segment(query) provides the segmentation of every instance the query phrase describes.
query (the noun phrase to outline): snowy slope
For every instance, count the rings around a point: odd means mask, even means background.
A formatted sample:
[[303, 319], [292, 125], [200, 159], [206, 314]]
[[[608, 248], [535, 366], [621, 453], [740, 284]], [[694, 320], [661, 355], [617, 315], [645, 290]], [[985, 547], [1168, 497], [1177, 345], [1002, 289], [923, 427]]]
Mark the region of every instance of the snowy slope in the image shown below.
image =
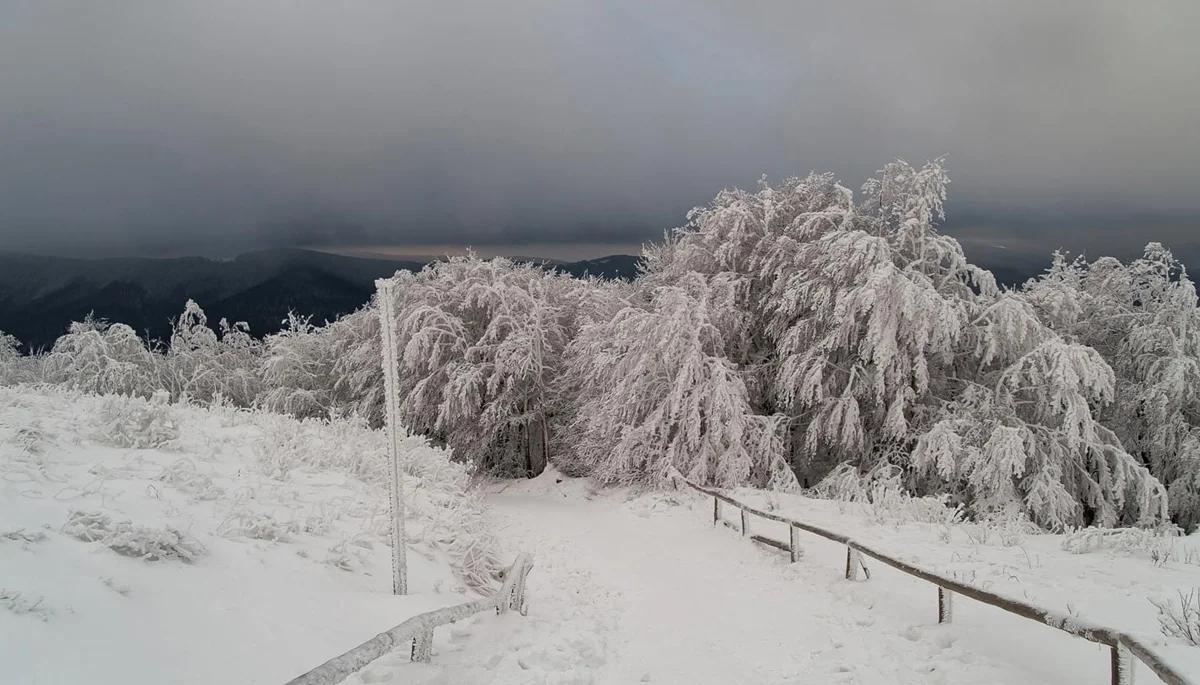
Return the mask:
[[46, 390], [0, 388], [0, 680], [6, 683], [281, 683], [417, 613], [465, 601], [473, 594], [467, 582], [491, 571], [493, 560], [481, 502], [462, 492], [465, 474], [442, 453], [415, 439], [405, 442], [410, 537], [410, 597], [391, 597], [387, 493], [381, 482], [383, 452], [378, 434], [347, 422], [325, 424], [236, 411], [157, 406], [141, 400], [88, 397]]
[[[536, 554], [536, 572], [530, 576], [529, 617], [479, 617], [436, 638], [433, 665], [415, 666], [400, 655], [379, 660], [351, 682], [403, 682], [429, 685], [528, 684], [614, 685], [640, 682], [693, 685], [812, 683], [1021, 684], [1049, 682], [1082, 685], [1108, 681], [1109, 653], [1106, 649], [985, 606], [959, 600], [954, 625], [937, 625], [935, 590], [925, 583], [874, 565], [872, 580], [849, 584], [843, 577], [844, 548], [805, 538], [807, 555], [800, 564], [788, 565], [784, 554], [751, 543], [732, 530], [711, 525], [711, 500], [692, 493], [635, 496], [617, 491], [594, 492], [582, 481], [564, 478], [552, 472], [530, 482], [495, 486], [490, 502], [504, 525], [502, 536], [510, 546]], [[1050, 575], [1027, 577], [1029, 586], [1047, 594], [1067, 584], [1102, 601], [1118, 571], [1093, 581], [1067, 570], [1052, 584]], [[1174, 572], [1185, 578], [1187, 568], [1159, 569], [1146, 562], [1146, 572], [1127, 581], [1169, 584]], [[1176, 646], [1167, 650], [1180, 664], [1192, 664], [1195, 648]], [[1041, 561], [1048, 570], [1072, 554], [1044, 552]], [[1138, 669], [1138, 683], [1158, 682], [1146, 670]], [[881, 538], [891, 529], [873, 526]]]

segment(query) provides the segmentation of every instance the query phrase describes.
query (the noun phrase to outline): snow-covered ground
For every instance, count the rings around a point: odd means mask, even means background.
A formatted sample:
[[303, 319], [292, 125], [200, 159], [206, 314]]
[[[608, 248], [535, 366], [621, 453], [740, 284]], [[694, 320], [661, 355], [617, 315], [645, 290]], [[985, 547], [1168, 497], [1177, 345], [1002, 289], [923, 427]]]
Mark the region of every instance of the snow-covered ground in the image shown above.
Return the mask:
[[[437, 635], [432, 665], [410, 665], [402, 654], [383, 658], [351, 681], [470, 685], [667, 683], [707, 685], [799, 683], [1056, 683], [1085, 685], [1109, 681], [1108, 649], [960, 597], [952, 625], [937, 625], [936, 589], [925, 583], [873, 563], [871, 579], [853, 583], [844, 580], [844, 547], [806, 535], [804, 561], [793, 565], [778, 551], [749, 542], [736, 531], [711, 525], [711, 499], [690, 493], [633, 496], [622, 492], [593, 492], [585, 483], [550, 473], [529, 482], [495, 486], [490, 500], [508, 546], [535, 553], [535, 569], [529, 580], [530, 616], [478, 617]], [[1061, 550], [1061, 536], [1032, 536], [1024, 543], [1037, 571], [1016, 576], [1032, 597], [1066, 609], [1064, 588], [1096, 617], [1138, 630], [1155, 643], [1154, 610], [1145, 597], [1198, 581], [1200, 569], [1180, 561], [1161, 565], [1108, 551], [1076, 556]], [[798, 500], [788, 506], [825, 513], [824, 524], [848, 531], [885, 548], [948, 571], [967, 569], [938, 565], [933, 552], [974, 564], [978, 582], [1010, 573], [1021, 548], [983, 547], [968, 559], [974, 546], [957, 538], [943, 549], [935, 535], [873, 523], [833, 503]], [[1182, 668], [1195, 667], [1196, 648], [1175, 645], [1164, 649]], [[1139, 667], [1138, 683], [1158, 682], [1150, 673]], [[751, 523], [752, 532], [772, 534], [771, 528]], [[1180, 550], [1196, 541], [1179, 541]]]
[[[0, 391], [0, 681], [19, 683], [281, 683], [416, 613], [464, 601], [498, 563], [521, 551], [533, 553], [528, 616], [483, 614], [436, 631], [432, 664], [411, 664], [404, 649], [381, 658], [350, 678], [351, 685], [386, 682], [422, 685], [613, 685], [639, 682], [708, 685], [802, 683], [1091, 684], [1109, 679], [1107, 649], [960, 597], [953, 625], [937, 625], [935, 588], [875, 563], [870, 580], [850, 583], [843, 578], [844, 547], [806, 534], [800, 564], [711, 522], [711, 499], [691, 492], [639, 495], [620, 490], [600, 491], [550, 470], [537, 479], [490, 486], [489, 507], [465, 491], [465, 474], [419, 439], [405, 442], [412, 596], [391, 597], [381, 435], [346, 422], [299, 422], [273, 415], [161, 405], [24, 388]], [[1200, 584], [1197, 537], [1140, 541], [1111, 537], [1066, 545], [1067, 537], [975, 526], [898, 523], [891, 514], [846, 504], [744, 490], [736, 498], [851, 535], [879, 549], [962, 580], [1145, 636], [1184, 669], [1200, 673], [1200, 649], [1170, 644], [1158, 635], [1152, 598], [1163, 599]], [[751, 532], [786, 540], [783, 526], [751, 518]], [[1156, 682], [1139, 668], [1138, 683]]]
[[409, 490], [410, 596], [392, 597], [387, 490], [381, 485], [381, 436], [347, 422], [300, 422], [273, 415], [172, 406], [25, 388], [0, 388], [0, 682], [18, 684], [281, 683], [420, 612], [467, 601], [473, 594], [464, 579], [490, 565], [487, 530], [463, 521], [482, 518], [482, 504], [462, 493], [462, 470], [418, 439], [405, 442]]

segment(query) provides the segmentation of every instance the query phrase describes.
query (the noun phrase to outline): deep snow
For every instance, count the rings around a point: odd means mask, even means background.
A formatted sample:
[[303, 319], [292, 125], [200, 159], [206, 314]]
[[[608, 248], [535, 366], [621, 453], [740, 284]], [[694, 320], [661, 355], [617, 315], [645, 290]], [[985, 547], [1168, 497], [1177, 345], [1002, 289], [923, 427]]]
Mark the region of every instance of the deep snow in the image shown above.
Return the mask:
[[[243, 413], [170, 406], [162, 422], [129, 429], [134, 434], [168, 439], [152, 450], [113, 446], [114, 409], [147, 409], [145, 401], [88, 397], [53, 391], [0, 388], [0, 682], [20, 685], [194, 683], [280, 684], [418, 613], [469, 600], [472, 596], [435, 539], [446, 532], [432, 517], [434, 508], [449, 513], [458, 504], [452, 487], [438, 490], [437, 474], [425, 468], [421, 479], [410, 478], [410, 597], [392, 597], [386, 489], [340, 468], [289, 463], [290, 449], [319, 451], [334, 462], [336, 442], [347, 451], [346, 467], [358, 456], [357, 428]], [[98, 512], [110, 519], [110, 529], [122, 520], [159, 530], [171, 526], [206, 550], [191, 563], [174, 557], [152, 561], [121, 555], [103, 543], [79, 540], [63, 528], [72, 510]], [[434, 461], [445, 454], [416, 446], [420, 458]]]
[[[798, 564], [711, 521], [712, 499], [690, 492], [635, 495], [624, 490], [600, 490], [550, 470], [535, 480], [490, 485], [489, 510], [456, 489], [462, 482], [442, 452], [410, 442], [411, 597], [391, 597], [386, 494], [372, 462], [359, 462], [361, 450], [378, 450], [378, 437], [352, 428], [229, 411], [173, 407], [165, 414], [172, 426], [133, 421], [148, 403], [39, 390], [0, 389], [0, 677], [4, 683], [281, 683], [419, 612], [467, 600], [463, 569], [499, 528], [504, 560], [519, 552], [533, 553], [528, 616], [485, 614], [436, 631], [432, 664], [411, 664], [404, 650], [385, 656], [351, 677], [348, 683], [611, 685], [642, 682], [706, 685], [802, 683], [1107, 683], [1107, 649], [959, 597], [953, 625], [937, 625], [935, 588], [874, 563], [870, 580], [850, 583], [843, 578], [844, 547], [804, 534], [805, 558]], [[1150, 598], [1200, 584], [1196, 537], [1172, 540], [1153, 549], [1064, 551], [1062, 536], [985, 532], [977, 527], [902, 523], [858, 506], [739, 490], [737, 498], [846, 533], [929, 568], [1140, 634], [1158, 643]], [[205, 549], [192, 563], [170, 558], [151, 561], [120, 555], [103, 542], [80, 541], [64, 525], [77, 509], [152, 528], [172, 527]], [[1161, 648], [1175, 662], [1200, 674], [1199, 649], [1175, 644]], [[786, 540], [783, 527], [752, 518], [751, 531]], [[152, 449], [115, 445], [129, 432], [157, 443]], [[1138, 683], [1156, 682], [1139, 668]]]

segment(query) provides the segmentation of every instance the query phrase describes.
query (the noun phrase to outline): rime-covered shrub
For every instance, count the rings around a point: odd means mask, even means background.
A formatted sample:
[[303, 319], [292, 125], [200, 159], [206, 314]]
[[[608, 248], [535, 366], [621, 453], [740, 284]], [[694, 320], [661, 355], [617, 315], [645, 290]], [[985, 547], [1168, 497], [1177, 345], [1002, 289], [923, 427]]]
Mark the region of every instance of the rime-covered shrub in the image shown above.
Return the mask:
[[809, 492], [820, 497], [860, 504], [874, 520], [881, 523], [909, 523], [957, 524], [963, 520], [962, 506], [950, 504], [949, 495], [927, 496], [913, 496], [904, 488], [900, 468], [893, 466], [881, 467], [862, 475], [852, 465], [844, 464], [830, 473]]
[[24, 596], [21, 592], [0, 587], [0, 608], [15, 615], [29, 615], [46, 622], [55, 615], [54, 609], [45, 604], [44, 597], [30, 598]]
[[[496, 555], [499, 547], [481, 495], [472, 483], [468, 465], [452, 460], [449, 451], [432, 446], [426, 438], [402, 431], [398, 442], [410, 544], [424, 544], [443, 553], [465, 584], [476, 589], [492, 585], [503, 566]], [[262, 412], [243, 415], [240, 419], [259, 428], [263, 435], [254, 448], [259, 472], [273, 478], [288, 478], [294, 470], [341, 471], [377, 486], [377, 502], [384, 503], [390, 475], [386, 436], [382, 431], [370, 429], [363, 419], [297, 419]], [[288, 522], [261, 519], [241, 521], [236, 515], [228, 524], [229, 533], [249, 537], [279, 533], [287, 536], [299, 530], [317, 535], [337, 513], [325, 510]], [[330, 553], [330, 564], [342, 568], [357, 568], [356, 545], [348, 542]], [[377, 515], [382, 534], [387, 526], [386, 507], [376, 512], [363, 512], [364, 519]], [[187, 467], [180, 467], [179, 473], [187, 475]]]
[[216, 485], [212, 477], [199, 471], [194, 461], [186, 458], [181, 458], [164, 468], [162, 472], [157, 476], [158, 480], [190, 496], [195, 501], [211, 501], [220, 499], [226, 494], [224, 489]]
[[1130, 554], [1139, 554], [1144, 553], [1157, 563], [1164, 563], [1170, 559], [1174, 552], [1176, 542], [1182, 531], [1168, 525], [1151, 530], [1131, 528], [1111, 530], [1095, 528], [1086, 528], [1070, 531], [1064, 536], [1061, 545], [1064, 550], [1074, 554], [1083, 554], [1100, 550], [1106, 550]]
[[212, 403], [218, 397], [241, 406], [251, 406], [256, 401], [260, 388], [258, 363], [261, 344], [252, 337], [245, 323], [229, 324], [225, 319], [220, 322], [217, 330], [210, 328], [205, 311], [195, 302], [190, 299], [174, 324], [171, 337], [158, 365], [160, 386], [167, 389], [175, 400], [186, 399], [204, 404]]
[[332, 351], [306, 317], [289, 314], [285, 329], [266, 338], [259, 370], [263, 390], [256, 403], [271, 411], [300, 417], [329, 417], [333, 408], [330, 395], [332, 384], [331, 371], [333, 364]]
[[106, 398], [100, 413], [100, 423], [96, 435], [100, 441], [113, 446], [140, 449], [148, 449], [160, 447], [177, 438], [179, 431], [167, 390], [162, 390], [153, 394], [150, 400], [125, 397], [114, 397]]
[[1168, 637], [1181, 639], [1194, 646], [1200, 646], [1200, 587], [1187, 593], [1181, 591], [1175, 601], [1151, 601], [1158, 610], [1158, 617], [1161, 633]]
[[274, 514], [240, 508], [230, 513], [217, 528], [216, 535], [228, 538], [245, 538], [268, 541], [287, 542], [294, 535], [301, 531], [301, 525], [296, 521], [281, 521]]
[[169, 525], [160, 529], [137, 525], [127, 520], [114, 523], [110, 517], [102, 513], [73, 510], [68, 515], [68, 520], [62, 529], [64, 533], [84, 542], [97, 542], [119, 554], [149, 561], [176, 560], [190, 563], [207, 553], [205, 546], [189, 535]]
[[140, 395], [147, 396], [155, 390], [156, 359], [133, 329], [126, 325], [95, 320], [89, 316], [85, 321], [71, 324], [68, 333], [58, 339], [44, 361], [44, 380], [69, 388], [96, 394]]
[[19, 341], [12, 336], [0, 331], [0, 386], [13, 385], [26, 379], [26, 371], [22, 368], [24, 361], [19, 349]]

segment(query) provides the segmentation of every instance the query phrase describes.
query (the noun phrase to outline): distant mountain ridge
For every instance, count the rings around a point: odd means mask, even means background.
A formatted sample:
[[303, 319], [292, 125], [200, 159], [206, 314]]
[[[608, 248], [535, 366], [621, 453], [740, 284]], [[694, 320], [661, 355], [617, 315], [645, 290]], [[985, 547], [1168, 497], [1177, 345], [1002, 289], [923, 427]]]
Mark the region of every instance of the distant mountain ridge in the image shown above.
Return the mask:
[[[317, 324], [351, 313], [371, 300], [375, 279], [392, 276], [399, 270], [418, 271], [434, 259], [420, 260], [355, 257], [300, 249], [279, 249], [248, 253], [225, 261], [195, 257], [164, 259], [140, 258], [79, 259], [0, 253], [0, 330], [18, 338], [28, 350], [49, 349], [72, 321], [80, 321], [90, 313], [101, 319], [128, 324], [146, 339], [168, 340], [172, 319], [178, 316], [189, 298], [199, 303], [214, 326], [223, 318], [231, 322], [246, 321], [255, 337], [280, 331], [289, 312], [309, 317]], [[636, 277], [643, 259], [632, 255], [615, 255], [573, 262], [521, 257], [516, 260], [537, 263], [549, 270], [573, 276], [631, 280]], [[1040, 273], [1041, 267], [996, 266], [991, 269], [1001, 284], [1015, 286]]]
[[[0, 253], [0, 330], [18, 338], [29, 350], [48, 349], [73, 321], [80, 321], [91, 312], [98, 318], [128, 324], [148, 339], [169, 339], [171, 319], [178, 316], [188, 298], [198, 302], [214, 325], [222, 319], [247, 322], [253, 334], [259, 336], [279, 331], [289, 311], [309, 317], [316, 323], [333, 320], [366, 304], [374, 291], [374, 281], [402, 270], [418, 271], [430, 261], [353, 257], [300, 249], [279, 249], [248, 253], [225, 261], [196, 257], [164, 259], [134, 258], [83, 259]], [[641, 258], [622, 255], [567, 263], [544, 259], [544, 267], [578, 277], [587, 274], [604, 278], [634, 278]]]

